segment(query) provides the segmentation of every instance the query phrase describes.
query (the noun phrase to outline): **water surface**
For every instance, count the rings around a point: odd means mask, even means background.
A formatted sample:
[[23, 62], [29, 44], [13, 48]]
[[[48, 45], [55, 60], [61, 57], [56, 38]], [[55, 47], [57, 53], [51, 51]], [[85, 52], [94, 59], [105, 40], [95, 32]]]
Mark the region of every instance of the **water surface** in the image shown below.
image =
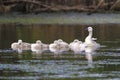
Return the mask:
[[[0, 25], [0, 79], [10, 79], [8, 80], [24, 79], [28, 80], [33, 79], [38, 80], [36, 79], [42, 80], [40, 79], [57, 80], [55, 79], [64, 80], [68, 80], [77, 79], [88, 80], [86, 79], [93, 80], [119, 80], [120, 78], [119, 73], [120, 75], [120, 67], [119, 69], [120, 63], [120, 25], [118, 24], [106, 24], [86, 25], [35, 25], [7, 24], [2, 24], [4, 25]], [[92, 53], [88, 53], [74, 54], [72, 51], [64, 52], [60, 54], [55, 54], [49, 51], [45, 51], [40, 54], [35, 53], [30, 50], [28, 51], [24, 51], [21, 53], [14, 51], [10, 48], [11, 43], [15, 42], [19, 39], [21, 39], [26, 42], [33, 43], [37, 40], [39, 39], [43, 42], [49, 44], [53, 42], [55, 40], [60, 38], [69, 43], [73, 41], [74, 39], [78, 39], [84, 41], [85, 38], [88, 34], [87, 30], [85, 29], [89, 26], [93, 26], [94, 29], [93, 34], [94, 32], [94, 37], [98, 38], [97, 42], [101, 44], [103, 47], [99, 50], [96, 52]]]

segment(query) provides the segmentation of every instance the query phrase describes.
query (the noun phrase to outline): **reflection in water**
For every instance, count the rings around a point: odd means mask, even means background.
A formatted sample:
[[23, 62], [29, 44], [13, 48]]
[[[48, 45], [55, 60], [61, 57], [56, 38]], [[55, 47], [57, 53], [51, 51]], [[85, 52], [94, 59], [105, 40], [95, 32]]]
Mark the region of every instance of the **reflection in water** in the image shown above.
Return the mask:
[[92, 55], [93, 57], [92, 53], [85, 53], [85, 56], [88, 61], [88, 67], [93, 68], [93, 59]]
[[[12, 53], [0, 53], [0, 71], [1, 71], [0, 75], [0, 79], [34, 79], [32, 78], [39, 79], [47, 79], [52, 78], [57, 79], [70, 78], [75, 79], [77, 78], [86, 79], [86, 78], [91, 80], [94, 79], [108, 79], [108, 78], [110, 75], [112, 79], [117, 78], [119, 79], [119, 68], [120, 64], [119, 53], [112, 53], [108, 52], [106, 55], [106, 53], [98, 52], [95, 54], [96, 56], [93, 62], [93, 59], [94, 53], [76, 54], [72, 54], [72, 52], [68, 52], [68, 54], [61, 54], [57, 55], [52, 53], [46, 52], [45, 52], [42, 54], [38, 54], [31, 52], [23, 52], [22, 54]], [[100, 75], [99, 77], [97, 76]], [[94, 66], [93, 64], [94, 62]], [[22, 78], [23, 77], [25, 78]]]
[[49, 49], [47, 48], [43, 48], [43, 49], [31, 51], [34, 53], [40, 54], [43, 53]]

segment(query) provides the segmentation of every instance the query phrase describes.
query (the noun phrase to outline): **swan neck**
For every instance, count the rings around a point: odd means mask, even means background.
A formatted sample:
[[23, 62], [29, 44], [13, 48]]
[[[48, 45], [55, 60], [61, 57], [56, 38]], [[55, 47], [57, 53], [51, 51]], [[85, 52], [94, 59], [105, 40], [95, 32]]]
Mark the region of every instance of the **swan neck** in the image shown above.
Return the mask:
[[93, 33], [92, 31], [89, 31], [89, 36], [92, 37]]

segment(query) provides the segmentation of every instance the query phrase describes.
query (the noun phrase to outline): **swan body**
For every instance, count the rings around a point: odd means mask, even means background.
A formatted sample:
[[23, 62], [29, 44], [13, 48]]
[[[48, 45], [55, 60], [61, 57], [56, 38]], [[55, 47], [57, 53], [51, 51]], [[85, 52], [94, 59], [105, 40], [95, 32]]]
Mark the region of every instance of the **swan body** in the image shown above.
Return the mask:
[[18, 42], [15, 42], [11, 44], [11, 48], [14, 50], [18, 50], [16, 49], [21, 48], [21, 41], [20, 43], [18, 39]]
[[49, 50], [52, 52], [57, 53], [61, 52], [59, 53], [66, 51], [70, 50], [69, 49], [69, 47], [68, 43], [65, 42], [61, 39], [57, 39], [59, 40], [55, 40], [53, 44], [52, 42], [49, 46]]
[[81, 40], [80, 42], [78, 39], [75, 39], [74, 41], [69, 44], [70, 50], [76, 53], [80, 53], [80, 52], [84, 51], [84, 46]]
[[69, 51], [69, 44], [62, 40], [63, 39], [58, 39], [59, 48], [64, 51]]
[[29, 50], [31, 48], [31, 44], [21, 41], [23, 40], [18, 40], [18, 42], [15, 42], [11, 44], [11, 48], [14, 50], [19, 50], [17, 49], [22, 50]]
[[48, 50], [48, 44], [44, 44], [39, 40], [37, 40], [36, 43], [31, 44], [31, 50], [34, 52], [40, 53], [46, 50]]
[[80, 40], [76, 39], [74, 41], [69, 44], [70, 50], [74, 51], [75, 47], [75, 46], [79, 41]]
[[59, 44], [57, 40], [54, 41], [54, 42], [49, 45], [49, 50], [52, 52], [56, 53], [60, 51], [59, 46]]
[[100, 48], [100, 44], [99, 44], [94, 41], [98, 39], [96, 38], [92, 38], [93, 32], [93, 28], [92, 27], [88, 27], [88, 30], [89, 34], [85, 39], [85, 43], [83, 44], [87, 47], [85, 47], [85, 52], [92, 52]]

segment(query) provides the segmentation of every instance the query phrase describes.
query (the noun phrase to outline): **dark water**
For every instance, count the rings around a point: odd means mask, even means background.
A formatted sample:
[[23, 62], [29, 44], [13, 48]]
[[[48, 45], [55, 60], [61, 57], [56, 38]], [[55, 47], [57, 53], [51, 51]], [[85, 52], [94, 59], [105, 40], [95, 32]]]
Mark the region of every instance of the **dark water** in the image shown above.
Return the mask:
[[[0, 79], [4, 80], [5, 79], [14, 80], [18, 79], [23, 80], [23, 79], [30, 80], [35, 80], [39, 79], [39, 80], [43, 79], [48, 80], [57, 80], [55, 79], [64, 80], [71, 80], [75, 79], [90, 80], [120, 80], [120, 24], [103, 24], [97, 25], [99, 24], [93, 25], [35, 25], [7, 24], [3, 24], [5, 25], [0, 25]], [[93, 26], [94, 30], [93, 32], [95, 37], [99, 39], [96, 41], [105, 47], [100, 48], [97, 52], [89, 54], [88, 53], [76, 54], [70, 51], [69, 52], [65, 52], [62, 54], [55, 55], [55, 54], [49, 51], [46, 51], [40, 54], [33, 53], [32, 51], [23, 51], [22, 53], [18, 53], [10, 48], [11, 43], [15, 42], [19, 39], [21, 39], [26, 42], [33, 43], [37, 40], [39, 39], [43, 42], [48, 44], [53, 42], [55, 39], [59, 39], [60, 38], [69, 43], [73, 41], [73, 40], [77, 38], [78, 39], [84, 41], [84, 39], [88, 34], [87, 30], [84, 30], [89, 26]]]

